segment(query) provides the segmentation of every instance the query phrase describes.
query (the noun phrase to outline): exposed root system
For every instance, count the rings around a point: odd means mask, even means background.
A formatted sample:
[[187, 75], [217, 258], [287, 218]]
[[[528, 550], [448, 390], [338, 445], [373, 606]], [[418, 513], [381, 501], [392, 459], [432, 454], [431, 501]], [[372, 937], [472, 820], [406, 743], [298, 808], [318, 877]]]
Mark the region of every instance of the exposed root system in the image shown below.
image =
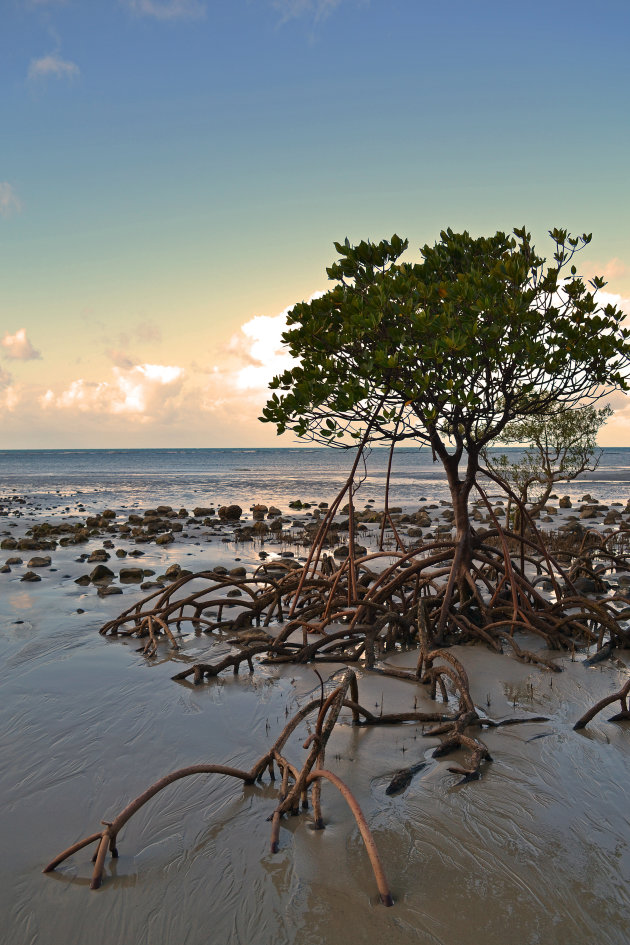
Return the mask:
[[[101, 628], [102, 635], [142, 637], [145, 656], [155, 656], [163, 639], [175, 650], [182, 630], [215, 635], [231, 646], [224, 658], [185, 666], [173, 679], [198, 684], [231, 668], [236, 674], [244, 662], [253, 673], [256, 660], [266, 663], [343, 663], [429, 687], [432, 699], [442, 699], [445, 712], [374, 714], [360, 704], [356, 674], [347, 667], [341, 683], [328, 694], [303, 706], [289, 722], [273, 746], [247, 771], [219, 765], [197, 765], [168, 774], [128, 805], [113, 821], [62, 853], [45, 868], [48, 872], [86, 845], [97, 843], [92, 888], [100, 886], [106, 853], [117, 856], [117, 834], [139, 808], [175, 780], [203, 773], [221, 774], [251, 784], [278, 768], [281, 782], [278, 804], [271, 818], [271, 850], [276, 851], [282, 817], [312, 805], [315, 828], [322, 828], [321, 780], [332, 782], [346, 799], [361, 831], [383, 903], [392, 905], [391, 895], [368, 824], [348, 787], [325, 766], [325, 748], [343, 707], [350, 709], [354, 725], [433, 723], [423, 735], [443, 738], [433, 757], [464, 751], [464, 758], [447, 769], [467, 781], [476, 780], [492, 758], [479, 733], [485, 727], [544, 720], [540, 717], [492, 721], [474, 706], [465, 667], [449, 648], [455, 644], [480, 643], [548, 673], [562, 670], [551, 653], [594, 648], [586, 663], [606, 659], [615, 651], [630, 647], [630, 599], [623, 594], [605, 595], [618, 572], [630, 570], [630, 548], [625, 532], [606, 536], [582, 531], [544, 541], [518, 498], [494, 475], [487, 473], [518, 508], [519, 532], [501, 524], [485, 490], [474, 482], [490, 528], [473, 530], [464, 539], [441, 534], [409, 547], [388, 506], [390, 464], [377, 548], [370, 552], [354, 542], [359, 519], [353, 505], [359, 451], [347, 483], [324, 515], [303, 568], [277, 561], [261, 565], [250, 578], [240, 579], [207, 571], [185, 576], [137, 602]], [[300, 722], [317, 711], [315, 730], [303, 745], [309, 756], [300, 768], [284, 756], [285, 744]], [[334, 522], [345, 496], [348, 519], [348, 553], [340, 560], [327, 553]], [[612, 720], [627, 720], [630, 680], [616, 693], [600, 701], [574, 725], [581, 730], [606, 706], [618, 700], [622, 709]], [[389, 653], [417, 647], [416, 669], [395, 669], [383, 660]], [[395, 794], [422, 762], [398, 773], [387, 792]], [[525, 636], [536, 642], [524, 648]]]

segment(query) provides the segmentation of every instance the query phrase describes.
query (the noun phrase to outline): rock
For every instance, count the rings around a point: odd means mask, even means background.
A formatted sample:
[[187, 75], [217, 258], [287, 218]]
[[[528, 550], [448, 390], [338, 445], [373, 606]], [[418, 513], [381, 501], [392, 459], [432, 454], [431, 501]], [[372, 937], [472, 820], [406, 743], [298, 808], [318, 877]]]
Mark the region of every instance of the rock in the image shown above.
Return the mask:
[[214, 566], [213, 572], [214, 570], [214, 573], [221, 576], [226, 575], [227, 575], [228, 572], [226, 567], [220, 565], [215, 567]]
[[0, 549], [7, 550], [12, 550], [17, 548], [18, 544], [17, 540], [12, 538], [4, 538], [0, 543]]
[[231, 521], [237, 521], [242, 516], [242, 508], [236, 504], [220, 507], [218, 512], [220, 519]]
[[171, 532], [167, 532], [156, 537], [155, 541], [157, 545], [164, 545], [172, 543], [175, 540], [173, 535]]
[[419, 509], [412, 517], [414, 524], [422, 528], [431, 527], [431, 521], [430, 517], [428, 513], [425, 509]]
[[618, 522], [620, 518], [620, 513], [614, 510], [609, 510], [605, 516], [604, 520], [604, 524], [614, 524]]
[[583, 502], [587, 502], [591, 503], [595, 501], [591, 495], [590, 494], [586, 494], [582, 497], [581, 501]]
[[9, 566], [18, 565], [22, 564], [24, 560], [20, 557], [12, 556], [7, 558], [5, 564]]
[[114, 574], [105, 564], [98, 564], [89, 575], [91, 581], [95, 583], [101, 581], [110, 581], [114, 579]]
[[274, 506], [270, 506], [269, 509], [268, 514], [268, 518], [275, 518], [282, 515], [281, 510]]
[[263, 504], [255, 504], [251, 509], [254, 520], [262, 520], [265, 516], [265, 515], [269, 510], [267, 506]]
[[99, 597], [104, 597], [113, 595], [122, 594], [123, 592], [121, 588], [117, 586], [113, 585], [107, 585], [98, 587], [97, 592]]
[[7, 564], [0, 566], [0, 573], [11, 573], [11, 569]]
[[104, 549], [97, 549], [91, 553], [88, 559], [89, 563], [96, 562], [104, 562], [110, 559], [109, 553]]
[[[215, 509], [211, 507], [195, 507], [193, 510], [193, 516], [196, 518], [202, 518], [208, 516], [214, 516], [216, 513]], [[180, 510], [180, 515], [185, 511], [184, 509]]]
[[25, 537], [18, 540], [17, 547], [20, 550], [26, 550], [31, 551], [53, 549], [56, 547], [56, 542], [52, 541], [36, 541]]
[[22, 576], [21, 581], [24, 582], [36, 582], [41, 581], [41, 576], [32, 571], [28, 571]]
[[570, 496], [567, 495], [560, 498], [559, 503], [559, 507], [563, 509], [570, 508], [572, 507]]
[[125, 558], [127, 555], [127, 551], [121, 548], [117, 548], [115, 553], [118, 558]]
[[580, 519], [590, 519], [594, 518], [598, 516], [599, 512], [598, 508], [593, 506], [584, 506], [580, 511]]
[[593, 593], [601, 590], [601, 583], [590, 578], [584, 577], [578, 577], [573, 583], [576, 591], [583, 593]]
[[114, 542], [109, 539], [108, 539], [103, 542], [103, 547], [109, 549], [113, 549], [114, 547]]
[[246, 577], [247, 572], [245, 567], [237, 567], [229, 570], [229, 576], [233, 577], [242, 578]]
[[227, 598], [241, 597], [242, 593], [239, 589], [235, 588], [227, 592]]
[[421, 537], [423, 533], [421, 528], [417, 527], [412, 527], [408, 529], [407, 533], [408, 537], [417, 538]]
[[[349, 554], [349, 550], [348, 546], [341, 546], [334, 550], [334, 557], [347, 557]], [[367, 554], [367, 549], [363, 546], [356, 544], [354, 546], [354, 554], [357, 556], [361, 556]]]
[[75, 583], [81, 586], [86, 586], [91, 583], [90, 576], [86, 574], [75, 579]]
[[146, 591], [162, 588], [163, 584], [158, 581], [146, 581], [141, 584], [140, 587], [141, 590]]
[[101, 514], [101, 518], [108, 519], [115, 519], [116, 517], [116, 513], [115, 511], [110, 509], [105, 509]]
[[51, 556], [37, 556], [30, 559], [27, 564], [27, 568], [45, 567], [49, 567], [51, 564]]
[[119, 579], [121, 583], [141, 583], [144, 579], [145, 575], [143, 569], [138, 567], [130, 567], [126, 568], [122, 568], [119, 573]]
[[139, 557], [144, 555], [144, 551], [143, 551], [139, 549], [135, 549], [131, 551], [130, 550], [129, 555], [133, 557]]

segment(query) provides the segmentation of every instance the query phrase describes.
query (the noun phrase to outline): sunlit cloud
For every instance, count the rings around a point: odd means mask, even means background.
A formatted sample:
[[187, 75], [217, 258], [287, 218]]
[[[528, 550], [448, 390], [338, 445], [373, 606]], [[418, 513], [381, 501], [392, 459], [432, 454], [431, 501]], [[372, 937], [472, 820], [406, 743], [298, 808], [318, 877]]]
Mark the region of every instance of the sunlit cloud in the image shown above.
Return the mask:
[[113, 367], [111, 380], [95, 382], [79, 379], [72, 381], [66, 389], [57, 395], [51, 388], [43, 394], [40, 401], [42, 408], [97, 414], [122, 415], [145, 422], [160, 417], [176, 408], [185, 373], [182, 367], [164, 365], [138, 364], [128, 369]]
[[233, 376], [234, 387], [241, 391], [266, 390], [272, 378], [292, 366], [295, 362], [282, 342], [282, 334], [286, 329], [287, 310], [276, 316], [256, 316], [244, 324], [236, 335], [231, 340], [229, 348], [238, 357], [246, 363], [236, 369]]
[[80, 70], [77, 64], [68, 60], [63, 60], [56, 53], [52, 53], [37, 59], [33, 59], [29, 65], [28, 76], [29, 80], [35, 80], [47, 78], [67, 78], [72, 79], [80, 74]]
[[22, 208], [21, 202], [17, 194], [11, 184], [6, 181], [0, 181], [0, 217], [8, 218], [14, 213], [20, 212]]
[[4, 350], [3, 354], [7, 358], [14, 360], [20, 360], [24, 361], [40, 359], [41, 355], [32, 345], [26, 335], [26, 330], [22, 328], [12, 335], [7, 332], [0, 342], [0, 344]]
[[612, 304], [623, 311], [626, 316], [630, 316], [630, 298], [624, 297], [619, 294], [607, 292], [603, 290], [597, 291], [596, 299], [600, 306], [605, 306], [609, 304]]
[[133, 13], [140, 15], [150, 16], [160, 20], [189, 19], [198, 19], [206, 15], [206, 5], [200, 0], [122, 0]]
[[0, 391], [5, 389], [11, 385], [12, 381], [12, 377], [0, 364]]

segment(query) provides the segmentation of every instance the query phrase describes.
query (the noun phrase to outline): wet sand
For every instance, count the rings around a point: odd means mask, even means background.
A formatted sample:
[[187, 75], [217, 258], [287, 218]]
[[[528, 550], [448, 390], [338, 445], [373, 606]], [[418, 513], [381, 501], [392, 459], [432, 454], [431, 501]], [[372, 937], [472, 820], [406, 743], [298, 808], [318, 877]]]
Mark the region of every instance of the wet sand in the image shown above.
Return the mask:
[[[227, 675], [197, 687], [170, 681], [183, 663], [224, 654], [227, 644], [190, 633], [176, 656], [162, 642], [158, 658], [148, 661], [137, 651], [138, 641], [101, 638], [97, 628], [143, 594], [131, 585], [120, 595], [99, 599], [93, 586], [76, 586], [74, 579], [94, 566], [77, 562], [78, 553], [102, 546], [102, 539], [52, 551], [52, 566], [35, 585], [21, 582], [24, 565], [0, 576], [0, 645], [2, 658], [0, 806], [2, 941], [14, 943], [197, 943], [211, 939], [231, 943], [316, 943], [348, 940], [369, 945], [395, 940], [446, 945], [501, 945], [505, 942], [622, 945], [630, 922], [630, 733], [627, 724], [608, 723], [612, 707], [579, 733], [572, 724], [593, 702], [617, 689], [628, 672], [618, 660], [588, 668], [562, 654], [563, 674], [550, 674], [478, 647], [455, 648], [469, 672], [474, 702], [493, 718], [547, 714], [550, 721], [492, 730], [482, 735], [494, 759], [478, 782], [463, 784], [446, 770], [453, 758], [433, 760], [430, 756], [439, 739], [422, 737], [422, 725], [367, 729], [339, 726], [328, 745], [327, 763], [356, 793], [377, 842], [396, 902], [391, 910], [381, 906], [361, 837], [342, 799], [331, 786], [323, 786], [324, 832], [309, 830], [309, 814], [283, 821], [278, 854], [269, 853], [269, 817], [278, 795], [269, 782], [250, 787], [213, 775], [177, 782], [143, 808], [120, 835], [120, 859], [108, 860], [102, 890], [90, 892], [91, 854], [83, 850], [50, 875], [40, 874], [45, 863], [69, 844], [95, 830], [158, 777], [181, 766], [207, 761], [249, 767], [266, 749], [318, 682], [310, 667], [256, 667], [255, 674]], [[216, 564], [254, 566], [260, 547], [205, 539], [193, 533], [169, 546], [142, 545], [143, 558], [107, 562], [114, 569], [134, 563], [161, 573], [173, 560], [196, 571]], [[390, 712], [434, 708], [424, 688], [370, 674], [360, 674], [361, 702]], [[429, 761], [401, 795], [386, 795], [393, 772], [423, 759]], [[299, 764], [308, 727], [305, 722], [292, 739], [287, 754]], [[392, 665], [413, 665], [414, 653], [398, 653]], [[304, 552], [289, 544], [266, 550]], [[23, 533], [28, 513], [12, 533]]]

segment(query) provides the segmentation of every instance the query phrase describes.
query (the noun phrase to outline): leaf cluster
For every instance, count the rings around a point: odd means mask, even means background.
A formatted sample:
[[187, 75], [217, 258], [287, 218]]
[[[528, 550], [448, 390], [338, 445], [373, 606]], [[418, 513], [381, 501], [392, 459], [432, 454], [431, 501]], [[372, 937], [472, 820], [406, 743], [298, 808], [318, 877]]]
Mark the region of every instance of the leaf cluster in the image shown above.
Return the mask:
[[290, 428], [299, 436], [346, 446], [363, 435], [369, 422], [371, 440], [415, 438], [434, 447], [453, 443], [457, 452], [478, 452], [516, 419], [547, 414], [553, 404], [560, 410], [595, 400], [611, 389], [628, 390], [630, 332], [622, 325], [623, 313], [612, 304], [600, 305], [596, 294], [605, 282], [597, 278], [588, 283], [578, 276], [572, 257], [590, 241], [590, 236], [572, 237], [564, 230], [552, 230], [553, 258], [549, 264], [536, 253], [525, 228], [484, 237], [444, 230], [435, 246], [424, 245], [420, 263], [400, 262], [409, 242], [395, 235], [388, 241], [335, 244], [340, 259], [326, 271], [335, 284], [323, 297], [297, 304], [290, 312], [284, 340], [298, 364], [272, 380], [272, 394], [260, 419], [277, 424], [279, 434]]

